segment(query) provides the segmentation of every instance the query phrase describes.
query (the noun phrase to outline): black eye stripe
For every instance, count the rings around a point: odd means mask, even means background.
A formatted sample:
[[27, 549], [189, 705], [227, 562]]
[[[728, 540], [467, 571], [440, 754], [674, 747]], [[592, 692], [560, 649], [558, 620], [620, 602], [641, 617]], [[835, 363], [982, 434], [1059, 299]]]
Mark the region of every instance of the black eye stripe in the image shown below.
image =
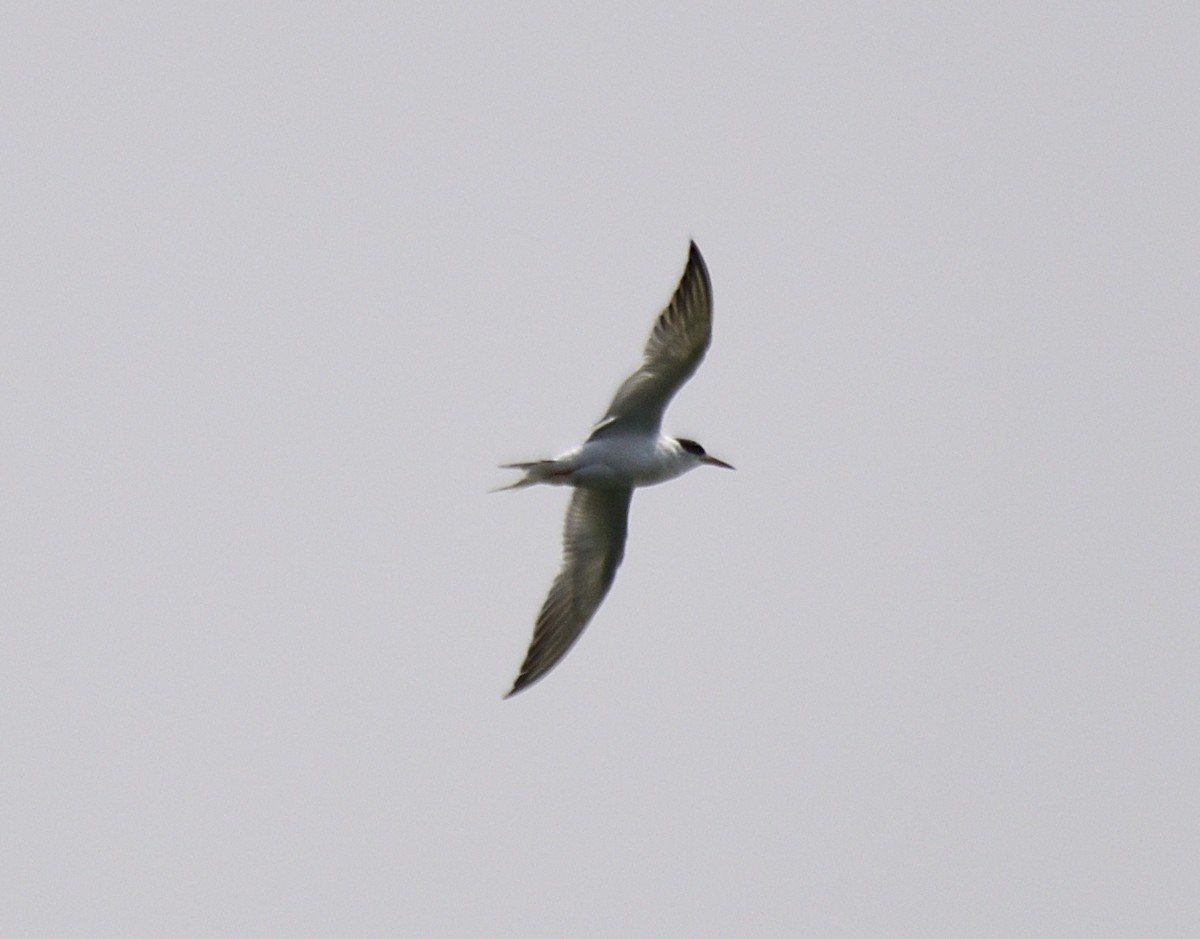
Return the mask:
[[703, 456], [707, 453], [700, 444], [692, 440], [680, 438], [676, 440], [684, 450], [696, 456]]

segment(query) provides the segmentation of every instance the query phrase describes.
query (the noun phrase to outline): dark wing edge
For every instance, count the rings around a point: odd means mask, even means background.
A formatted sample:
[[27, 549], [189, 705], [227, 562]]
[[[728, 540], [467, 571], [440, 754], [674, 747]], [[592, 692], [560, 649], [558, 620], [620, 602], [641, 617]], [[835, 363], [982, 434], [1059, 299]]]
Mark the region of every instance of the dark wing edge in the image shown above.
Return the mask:
[[505, 698], [511, 697], [541, 679], [563, 658], [580, 636], [610, 589], [624, 553], [632, 488], [610, 489], [576, 488], [571, 499], [564, 524], [562, 565], [538, 614], [531, 643], [517, 678]]
[[711, 343], [712, 315], [712, 287], [706, 265], [696, 243], [691, 241], [687, 264], [670, 302], [657, 318], [645, 347], [641, 366], [621, 384], [604, 416], [592, 432], [590, 440], [624, 426], [657, 431], [664, 411], [675, 393], [697, 370]]

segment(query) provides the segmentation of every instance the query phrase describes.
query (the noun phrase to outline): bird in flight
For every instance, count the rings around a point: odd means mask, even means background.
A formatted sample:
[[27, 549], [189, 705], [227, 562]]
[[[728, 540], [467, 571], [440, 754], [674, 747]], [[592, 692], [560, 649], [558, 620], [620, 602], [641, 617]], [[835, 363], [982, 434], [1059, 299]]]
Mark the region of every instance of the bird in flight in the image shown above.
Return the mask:
[[698, 247], [692, 241], [685, 270], [669, 304], [656, 319], [638, 369], [621, 384], [605, 414], [582, 445], [553, 459], [502, 465], [525, 473], [521, 479], [501, 489], [518, 489], [537, 484], [574, 486], [564, 525], [562, 565], [538, 614], [532, 640], [518, 676], [506, 697], [511, 697], [545, 676], [569, 651], [597, 610], [611, 586], [623, 555], [633, 488], [665, 482], [702, 465], [734, 468], [709, 454], [693, 440], [664, 436], [660, 431], [663, 414], [672, 397], [697, 370], [711, 342], [712, 292], [708, 272]]

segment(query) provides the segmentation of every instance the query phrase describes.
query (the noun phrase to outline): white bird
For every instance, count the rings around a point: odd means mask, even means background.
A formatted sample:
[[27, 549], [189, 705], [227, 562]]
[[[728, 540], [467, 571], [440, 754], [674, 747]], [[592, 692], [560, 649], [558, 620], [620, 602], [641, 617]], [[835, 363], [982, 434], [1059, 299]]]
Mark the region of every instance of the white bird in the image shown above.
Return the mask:
[[524, 471], [525, 476], [503, 490], [542, 484], [575, 486], [564, 524], [562, 566], [537, 617], [532, 642], [508, 698], [547, 675], [575, 643], [607, 594], [623, 556], [632, 488], [665, 482], [701, 465], [734, 468], [709, 454], [695, 441], [664, 436], [659, 432], [663, 414], [673, 396], [698, 368], [711, 342], [712, 296], [709, 274], [697, 246], [691, 242], [687, 265], [669, 305], [659, 314], [645, 348], [640, 367], [621, 384], [606, 413], [582, 445], [553, 459], [502, 465]]

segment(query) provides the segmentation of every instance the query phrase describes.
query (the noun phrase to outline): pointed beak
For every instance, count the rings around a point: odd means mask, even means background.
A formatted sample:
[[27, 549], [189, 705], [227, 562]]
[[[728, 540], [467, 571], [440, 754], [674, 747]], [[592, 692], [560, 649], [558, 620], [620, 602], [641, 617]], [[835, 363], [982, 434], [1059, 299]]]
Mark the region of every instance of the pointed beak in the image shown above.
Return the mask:
[[701, 462], [708, 465], [734, 470], [735, 467], [713, 456], [706, 454], [701, 458]]

